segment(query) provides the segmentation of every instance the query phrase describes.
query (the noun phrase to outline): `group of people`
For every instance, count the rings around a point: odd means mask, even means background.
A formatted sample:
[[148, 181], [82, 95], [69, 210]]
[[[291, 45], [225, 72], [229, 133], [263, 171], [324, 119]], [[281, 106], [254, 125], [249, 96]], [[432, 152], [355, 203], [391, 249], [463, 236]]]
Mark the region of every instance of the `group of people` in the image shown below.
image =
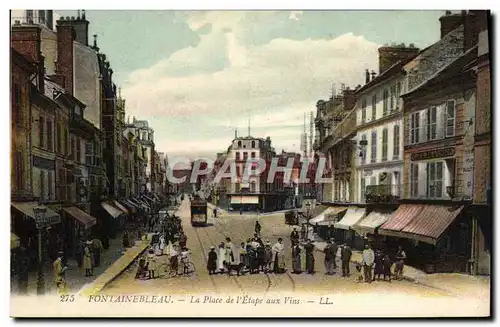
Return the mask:
[[212, 246], [208, 254], [207, 267], [209, 274], [224, 273], [228, 270], [230, 265], [239, 267], [241, 273], [250, 272], [251, 274], [272, 272], [277, 274], [285, 272], [284, 247], [282, 238], [278, 238], [277, 242], [272, 247], [269, 239], [264, 243], [260, 236], [260, 224], [258, 228], [259, 233], [255, 233], [253, 238], [248, 238], [246, 242], [241, 242], [239, 248], [231, 242], [231, 238], [227, 237], [224, 242], [220, 242], [217, 252], [215, 246]]
[[97, 238], [93, 238], [95, 239], [84, 241], [83, 239], [80, 243], [79, 252], [77, 255], [77, 260], [78, 266], [83, 268], [85, 272], [85, 277], [89, 277], [93, 276], [93, 269], [100, 266], [101, 255], [104, 250], [103, 243]]
[[395, 264], [394, 275], [396, 279], [403, 279], [404, 262], [406, 258], [406, 253], [400, 245], [393, 261], [388, 253], [384, 253], [378, 249], [375, 252], [368, 243], [362, 253], [362, 263], [356, 268], [360, 273], [362, 265], [363, 272], [363, 276], [360, 276], [359, 281], [364, 280], [364, 282], [369, 283], [376, 280], [380, 280], [380, 277], [383, 276], [383, 280], [391, 281], [392, 271], [392, 265]]

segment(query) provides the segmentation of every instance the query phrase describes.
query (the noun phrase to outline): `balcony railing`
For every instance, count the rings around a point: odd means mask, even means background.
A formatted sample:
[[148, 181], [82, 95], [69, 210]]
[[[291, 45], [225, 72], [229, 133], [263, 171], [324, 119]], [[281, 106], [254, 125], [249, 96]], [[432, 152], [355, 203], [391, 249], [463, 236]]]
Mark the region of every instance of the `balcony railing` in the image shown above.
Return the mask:
[[374, 185], [366, 186], [365, 195], [365, 199], [366, 203], [393, 203], [397, 200], [402, 197], [402, 188], [401, 184], [391, 184], [385, 185]]

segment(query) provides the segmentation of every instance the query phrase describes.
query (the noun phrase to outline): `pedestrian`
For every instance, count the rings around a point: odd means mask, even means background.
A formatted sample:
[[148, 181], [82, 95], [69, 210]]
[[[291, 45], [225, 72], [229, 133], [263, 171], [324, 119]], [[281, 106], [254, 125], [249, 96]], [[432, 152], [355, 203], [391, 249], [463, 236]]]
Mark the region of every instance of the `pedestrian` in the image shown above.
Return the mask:
[[104, 248], [103, 247], [102, 243], [98, 238], [94, 238], [92, 241], [92, 252], [93, 254], [95, 267], [99, 267], [100, 265], [100, 260], [101, 254]]
[[53, 262], [54, 275], [54, 279], [57, 291], [60, 294], [66, 294], [66, 284], [65, 273], [67, 269], [63, 259], [64, 255], [62, 251], [60, 251], [59, 250], [57, 259]]
[[266, 273], [270, 272], [272, 260], [273, 254], [272, 256], [272, 251], [271, 244], [269, 240], [266, 241], [265, 250], [265, 271]]
[[306, 245], [304, 246], [306, 254], [306, 270], [308, 274], [314, 274], [315, 272], [314, 268], [315, 264], [314, 252], [315, 248], [314, 244], [312, 243], [310, 239], [308, 239]]
[[314, 239], [314, 230], [312, 225], [309, 225], [307, 229], [307, 238], [311, 241], [315, 240]]
[[330, 238], [334, 238], [335, 236], [335, 232], [334, 225], [332, 224], [330, 224], [328, 228], [329, 239]]
[[179, 237], [179, 244], [181, 248], [181, 250], [185, 248], [186, 248], [187, 242], [187, 237], [184, 233], [184, 232], [181, 231]]
[[284, 273], [285, 266], [284, 257], [284, 249], [283, 240], [280, 236], [280, 238], [278, 238], [278, 241], [272, 248], [274, 260], [273, 272], [276, 274], [279, 273]]
[[290, 239], [291, 241], [292, 247], [299, 242], [299, 234], [295, 226], [293, 229], [293, 230], [290, 235]]
[[255, 229], [254, 227], [255, 233], [257, 236], [258, 237], [260, 238], [261, 228], [261, 226], [258, 220], [257, 222], [256, 220], [255, 225]]
[[254, 240], [259, 243], [260, 246], [264, 246], [264, 244], [262, 240], [258, 234], [254, 234]]
[[331, 244], [333, 255], [332, 264], [333, 266], [333, 270], [336, 270], [337, 268], [337, 262], [336, 262], [338, 251], [339, 253], [339, 247], [336, 243], [334, 239], [335, 238], [331, 238]]
[[86, 244], [84, 248], [83, 257], [83, 267], [85, 271], [85, 277], [89, 277], [93, 275], [92, 272], [92, 258], [90, 248], [91, 242], [86, 242]]
[[246, 254], [246, 260], [245, 265], [249, 271], [251, 268], [251, 260], [252, 244], [252, 240], [249, 238], [248, 238], [245, 246]]
[[385, 254], [382, 261], [383, 269], [383, 277], [385, 282], [386, 278], [387, 277], [388, 277], [388, 281], [391, 282], [391, 270], [392, 262], [388, 254]]
[[226, 256], [226, 250], [224, 242], [221, 242], [219, 245], [218, 265], [218, 269], [220, 273], [223, 273], [225, 268], [224, 267], [224, 263]]
[[259, 271], [261, 271], [265, 272], [265, 246], [259, 246], [257, 249], [257, 255], [258, 267]]
[[144, 254], [139, 260], [138, 268], [135, 277], [135, 279], [142, 279], [145, 277], [147, 269], [146, 264], [146, 260]]
[[162, 256], [164, 254], [165, 244], [165, 239], [164, 235], [162, 235], [160, 236], [159, 251], [159, 256]]
[[231, 264], [236, 262], [239, 260], [239, 256], [236, 256], [237, 251], [233, 244], [231, 240], [231, 238], [227, 237], [226, 240], [226, 256], [227, 254], [226, 260], [228, 264]]
[[239, 250], [239, 257], [240, 263], [243, 263], [243, 266], [246, 267], [247, 267], [248, 262], [248, 258], [246, 249], [245, 244], [244, 242], [241, 242]]
[[307, 234], [307, 229], [305, 224], [302, 224], [301, 229], [301, 239], [303, 242], [306, 238]]
[[301, 274], [302, 270], [301, 261], [301, 253], [302, 251], [298, 242], [293, 246], [292, 251], [292, 273], [295, 274]]
[[331, 240], [328, 240], [326, 245], [323, 251], [325, 255], [324, 259], [324, 263], [327, 275], [333, 275], [334, 273], [333, 269], [333, 265], [335, 261], [335, 255], [336, 253], [332, 245], [332, 244]]
[[350, 247], [347, 243], [344, 243], [341, 250], [341, 259], [342, 277], [348, 277], [350, 274], [350, 269], [349, 267], [352, 254], [352, 251]]
[[207, 269], [209, 273], [209, 275], [215, 274], [217, 269], [217, 254], [214, 246], [211, 246], [210, 249], [208, 256]]
[[148, 251], [147, 260], [149, 279], [154, 279], [155, 277], [155, 273], [157, 269], [156, 264], [156, 260], [154, 251], [152, 248]]
[[366, 244], [362, 254], [362, 261], [364, 276], [364, 281], [368, 283], [372, 283], [372, 270], [375, 258], [375, 255], [369, 244]]
[[213, 214], [214, 218], [217, 218], [217, 208], [214, 208], [213, 210]]
[[401, 246], [399, 246], [398, 249], [398, 251], [396, 255], [395, 276], [395, 278], [399, 280], [403, 279], [404, 262], [407, 257], [405, 252]]
[[375, 252], [374, 263], [374, 270], [373, 279], [371, 280], [375, 281], [376, 279], [379, 280], [384, 271], [383, 262], [383, 260], [384, 256], [380, 250], [376, 250]]

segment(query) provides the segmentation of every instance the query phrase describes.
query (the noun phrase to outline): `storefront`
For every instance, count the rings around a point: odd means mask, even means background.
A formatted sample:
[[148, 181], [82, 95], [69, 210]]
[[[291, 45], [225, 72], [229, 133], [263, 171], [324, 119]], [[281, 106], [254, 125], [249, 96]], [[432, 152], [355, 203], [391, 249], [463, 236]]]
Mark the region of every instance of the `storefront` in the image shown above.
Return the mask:
[[351, 206], [347, 209], [346, 213], [340, 221], [334, 224], [335, 232], [335, 239], [337, 243], [347, 243], [354, 248], [358, 249], [362, 249], [364, 246], [364, 240], [357, 234], [353, 228], [365, 215], [366, 209], [364, 208]]
[[378, 234], [388, 236], [385, 240], [385, 246], [395, 252], [399, 244], [404, 247], [408, 257], [408, 263], [430, 273], [435, 272], [468, 272], [468, 264], [470, 236], [470, 223], [466, 216], [462, 213], [464, 206], [460, 204], [441, 205], [435, 204], [402, 204], [394, 214], [379, 229]]
[[89, 240], [93, 237], [92, 229], [97, 223], [97, 219], [79, 208], [73, 206], [63, 208], [63, 220], [65, 240], [65, 253], [70, 257], [75, 257], [77, 254], [77, 248], [79, 245], [81, 240]]

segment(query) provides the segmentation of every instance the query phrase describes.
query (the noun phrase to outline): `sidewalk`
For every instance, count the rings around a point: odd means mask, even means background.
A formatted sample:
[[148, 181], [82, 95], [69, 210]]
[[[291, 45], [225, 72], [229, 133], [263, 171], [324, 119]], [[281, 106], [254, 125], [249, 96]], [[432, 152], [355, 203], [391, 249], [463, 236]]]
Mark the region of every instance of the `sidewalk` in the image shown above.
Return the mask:
[[[122, 240], [122, 235], [120, 232], [115, 239], [110, 239], [109, 248], [101, 253], [101, 259], [100, 266], [93, 269], [94, 276], [90, 277], [85, 277], [85, 271], [81, 268], [78, 267], [76, 260], [68, 260], [67, 264], [68, 266], [66, 273], [66, 280], [68, 292], [76, 292], [84, 285], [95, 279], [117, 260], [119, 258], [123, 255], [124, 251]], [[51, 262], [44, 265], [44, 269], [45, 292], [48, 293], [56, 291], [54, 280], [54, 274]], [[37, 271], [31, 271], [28, 276], [28, 295], [33, 295], [37, 293]], [[17, 293], [18, 289], [17, 277], [15, 280], [11, 281], [11, 293]]]
[[149, 247], [151, 239], [153, 233], [148, 233], [146, 239], [141, 241], [136, 241], [134, 246], [127, 249], [123, 255], [93, 281], [91, 283], [84, 285], [78, 293], [79, 295], [88, 296], [92, 295], [97, 294], [107, 285], [111, 282], [126, 269]]
[[[458, 273], [442, 273], [428, 274], [411, 266], [405, 265], [403, 278], [408, 281], [444, 291], [457, 296], [467, 296], [479, 298], [484, 300], [489, 299], [490, 287], [490, 276], [475, 276]], [[358, 263], [362, 262], [362, 251], [353, 251], [351, 259], [351, 262]], [[326, 245], [326, 242], [314, 242], [315, 245], [318, 250], [322, 251]]]

